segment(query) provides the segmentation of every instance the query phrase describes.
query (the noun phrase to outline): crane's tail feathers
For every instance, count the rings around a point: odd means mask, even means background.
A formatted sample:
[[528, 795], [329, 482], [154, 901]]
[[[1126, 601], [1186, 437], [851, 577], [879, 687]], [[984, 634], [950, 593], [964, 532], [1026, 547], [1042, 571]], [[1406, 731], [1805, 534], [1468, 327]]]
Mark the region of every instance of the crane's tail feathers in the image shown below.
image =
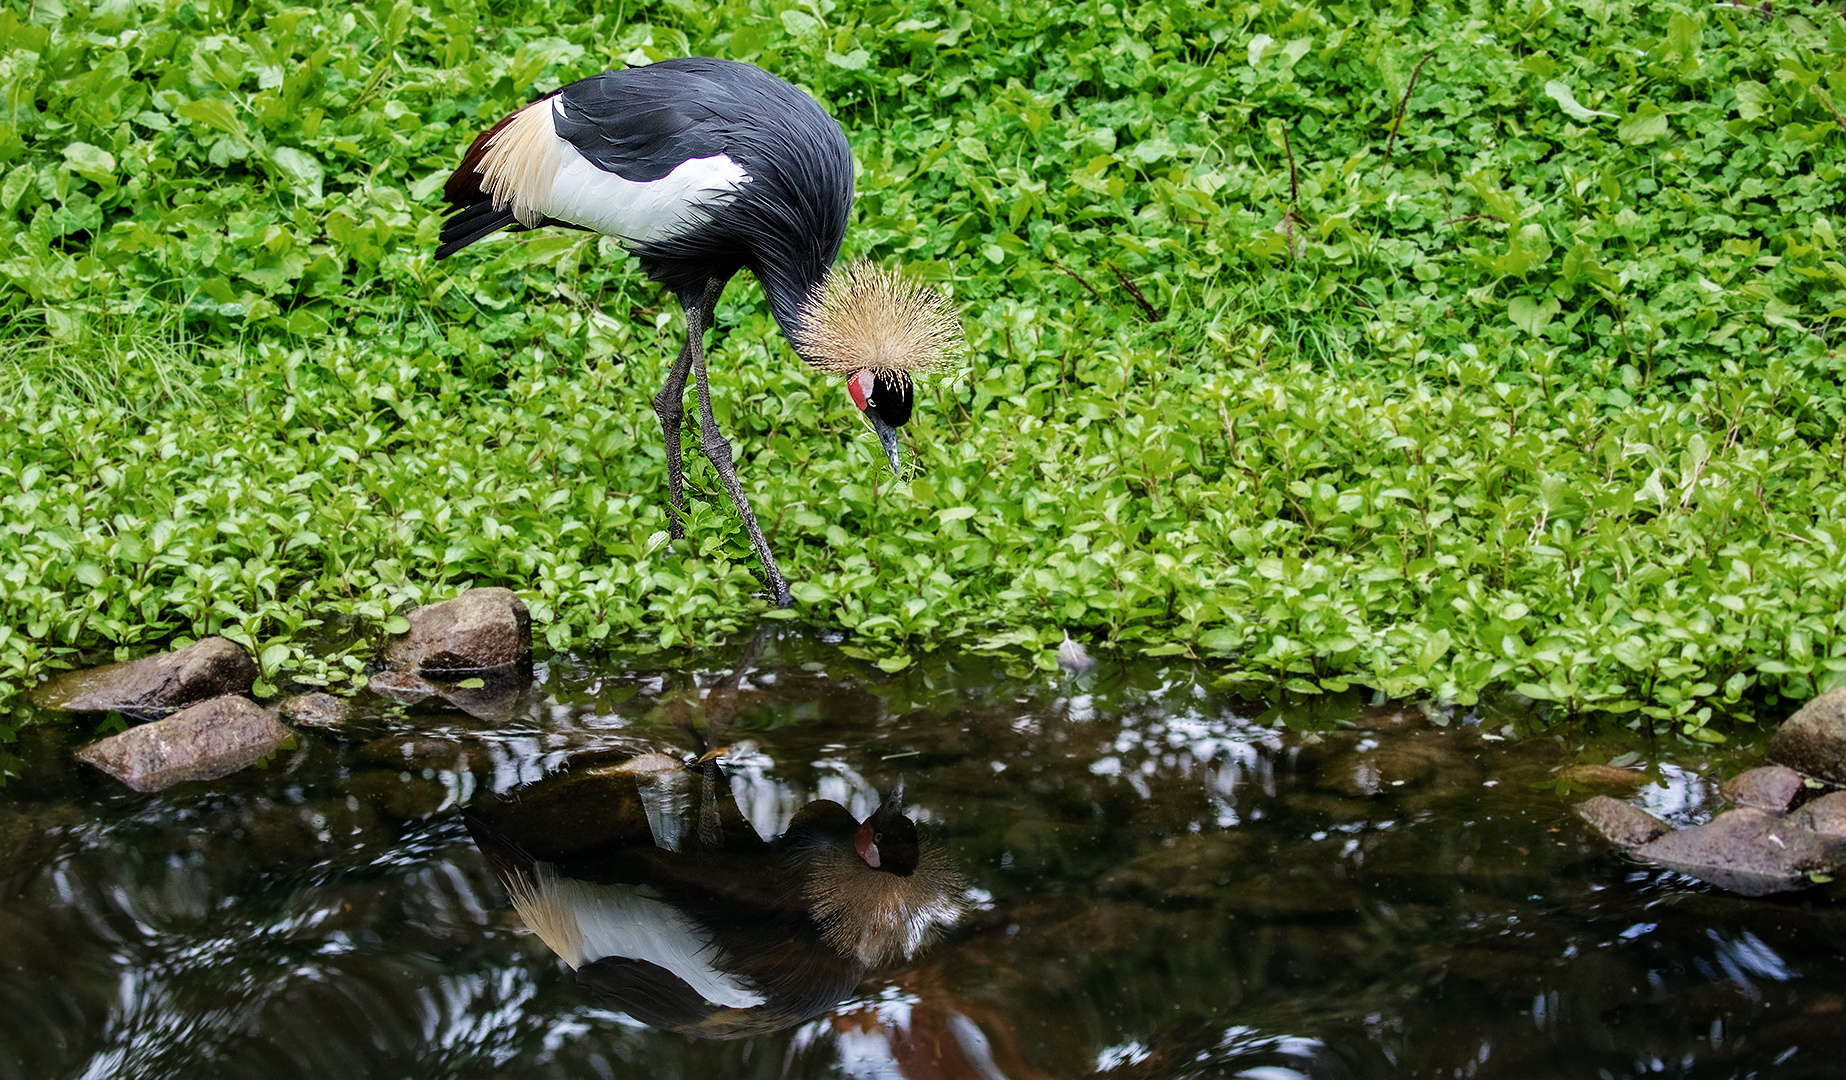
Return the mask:
[[445, 201], [457, 208], [488, 201], [498, 208], [510, 208], [515, 216], [529, 227], [536, 227], [544, 215], [541, 208], [549, 199], [565, 143], [556, 134], [551, 95], [520, 108], [474, 139], [459, 166], [444, 184]]
[[443, 259], [503, 228], [519, 226], [511, 209], [496, 209], [491, 202], [480, 202], [457, 211], [446, 220], [440, 234], [441, 245], [436, 250], [436, 259]]
[[551, 115], [549, 96], [513, 112], [473, 140], [460, 165], [445, 182], [444, 197], [453, 212], [444, 224], [436, 257], [442, 259], [502, 228], [535, 228], [550, 222], [539, 207], [549, 195], [561, 152]]
[[516, 872], [503, 876], [502, 880], [515, 909], [526, 924], [549, 948], [574, 969], [581, 967], [586, 960], [583, 932], [577, 916], [577, 907], [568, 889], [564, 887], [554, 867], [543, 863], [536, 863], [530, 876]]
[[819, 370], [844, 376], [868, 369], [904, 379], [913, 373], [947, 371], [957, 366], [963, 340], [960, 319], [948, 297], [942, 291], [866, 259], [858, 259], [842, 270], [836, 268], [809, 296], [801, 311], [801, 330], [794, 343], [804, 359]]
[[463, 156], [461, 163], [445, 182], [443, 191], [445, 200], [452, 208], [464, 207], [490, 198], [482, 188], [479, 168], [489, 143], [514, 117], [517, 113], [509, 115], [476, 136]]

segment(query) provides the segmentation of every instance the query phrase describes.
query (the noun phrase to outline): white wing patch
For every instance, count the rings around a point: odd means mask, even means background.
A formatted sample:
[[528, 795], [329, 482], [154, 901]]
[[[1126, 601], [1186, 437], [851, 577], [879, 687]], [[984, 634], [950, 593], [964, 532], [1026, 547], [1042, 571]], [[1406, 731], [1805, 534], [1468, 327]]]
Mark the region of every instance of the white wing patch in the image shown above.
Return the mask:
[[478, 167], [484, 189], [498, 209], [510, 207], [519, 223], [532, 227], [545, 217], [590, 228], [632, 244], [646, 244], [678, 236], [704, 221], [718, 207], [735, 197], [751, 179], [743, 167], [724, 154], [686, 160], [665, 176], [652, 182], [630, 181], [596, 166], [558, 135], [552, 117], [561, 104], [551, 97], [521, 109], [490, 142]]
[[[678, 236], [705, 220], [714, 209], [733, 198], [751, 178], [741, 166], [724, 154], [686, 160], [657, 181], [629, 181], [590, 162], [566, 141], [559, 139], [560, 157], [544, 212], [552, 218], [588, 227], [633, 244], [645, 244]], [[562, 109], [561, 103], [553, 101], [553, 109]]]
[[644, 244], [678, 236], [705, 220], [714, 209], [735, 197], [751, 177], [735, 162], [723, 154], [686, 160], [663, 178], [649, 182], [630, 181], [601, 169], [584, 158], [572, 145], [562, 142], [561, 161], [543, 210], [549, 217], [588, 227], [633, 244]]
[[551, 902], [566, 908], [574, 914], [584, 963], [611, 956], [651, 961], [681, 978], [706, 1000], [719, 1005], [742, 1009], [762, 1004], [766, 999], [735, 977], [712, 966], [712, 943], [673, 907], [635, 886], [592, 884], [554, 875], [548, 883], [541, 878], [541, 887], [549, 886]]

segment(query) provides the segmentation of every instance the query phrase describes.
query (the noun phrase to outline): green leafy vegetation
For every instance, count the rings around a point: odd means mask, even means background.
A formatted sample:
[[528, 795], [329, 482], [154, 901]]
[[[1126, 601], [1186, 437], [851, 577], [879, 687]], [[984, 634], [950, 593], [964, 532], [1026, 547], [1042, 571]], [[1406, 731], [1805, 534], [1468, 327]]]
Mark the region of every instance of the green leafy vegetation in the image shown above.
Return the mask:
[[889, 671], [937, 648], [1012, 649], [1044, 665], [1067, 630], [1101, 649], [1214, 659], [1231, 682], [1309, 692], [1355, 686], [1469, 702], [1487, 686], [1716, 740], [1714, 725], [1846, 680], [1842, 403], [1837, 344], [1846, 280], [1836, 227], [1846, 150], [1846, 23], [1837, 14], [1611, 0], [1457, 9], [1401, 4], [662, 3], [617, 6], [392, 2], [322, 11], [266, 3], [13, 0], [0, 17], [0, 678], [19, 685], [86, 655], [220, 632], [251, 647], [268, 678], [340, 684], [362, 666], [330, 641], [362, 644], [408, 606], [486, 583], [516, 588], [552, 648], [706, 642], [766, 614], [749, 549], [704, 459], [689, 457], [695, 506], [687, 540], [666, 544], [660, 432], [648, 406], [678, 340], [676, 306], [605, 239], [563, 232], [501, 238], [437, 265], [438, 185], [476, 131], [537, 93], [602, 68], [697, 53], [751, 60], [812, 90], [846, 125], [861, 171], [848, 252], [896, 261], [953, 291], [970, 331], [967, 375], [932, 386], [910, 431], [918, 471], [894, 488], [844, 392], [795, 361], [749, 281], [727, 292], [714, 349], [714, 404], [806, 620], [838, 628]]

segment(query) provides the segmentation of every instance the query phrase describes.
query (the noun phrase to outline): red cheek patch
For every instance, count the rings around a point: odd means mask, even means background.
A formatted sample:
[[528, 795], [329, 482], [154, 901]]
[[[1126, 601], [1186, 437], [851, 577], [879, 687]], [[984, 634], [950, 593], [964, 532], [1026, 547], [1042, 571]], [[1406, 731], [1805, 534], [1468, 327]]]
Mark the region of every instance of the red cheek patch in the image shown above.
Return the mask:
[[866, 407], [874, 387], [875, 378], [874, 373], [868, 370], [862, 370], [849, 377], [847, 384], [848, 391], [856, 407], [863, 411]]
[[872, 822], [868, 819], [857, 831], [855, 837], [855, 851], [871, 868], [879, 868], [881, 860], [875, 844], [875, 834]]

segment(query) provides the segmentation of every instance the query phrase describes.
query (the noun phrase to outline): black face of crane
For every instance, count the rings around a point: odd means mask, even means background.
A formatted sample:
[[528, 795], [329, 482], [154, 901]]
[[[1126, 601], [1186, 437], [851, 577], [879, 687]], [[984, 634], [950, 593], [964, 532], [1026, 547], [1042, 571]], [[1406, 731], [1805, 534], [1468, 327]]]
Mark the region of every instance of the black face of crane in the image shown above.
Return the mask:
[[860, 408], [879, 435], [894, 475], [901, 476], [899, 445], [895, 429], [909, 420], [914, 406], [913, 387], [907, 378], [901, 380], [886, 373], [861, 370], [848, 379], [848, 390], [856, 406]]
[[915, 871], [919, 860], [919, 835], [914, 821], [902, 813], [901, 788], [887, 799], [884, 804], [861, 824], [855, 834], [854, 844], [856, 853], [872, 868], [900, 876], [908, 876]]

